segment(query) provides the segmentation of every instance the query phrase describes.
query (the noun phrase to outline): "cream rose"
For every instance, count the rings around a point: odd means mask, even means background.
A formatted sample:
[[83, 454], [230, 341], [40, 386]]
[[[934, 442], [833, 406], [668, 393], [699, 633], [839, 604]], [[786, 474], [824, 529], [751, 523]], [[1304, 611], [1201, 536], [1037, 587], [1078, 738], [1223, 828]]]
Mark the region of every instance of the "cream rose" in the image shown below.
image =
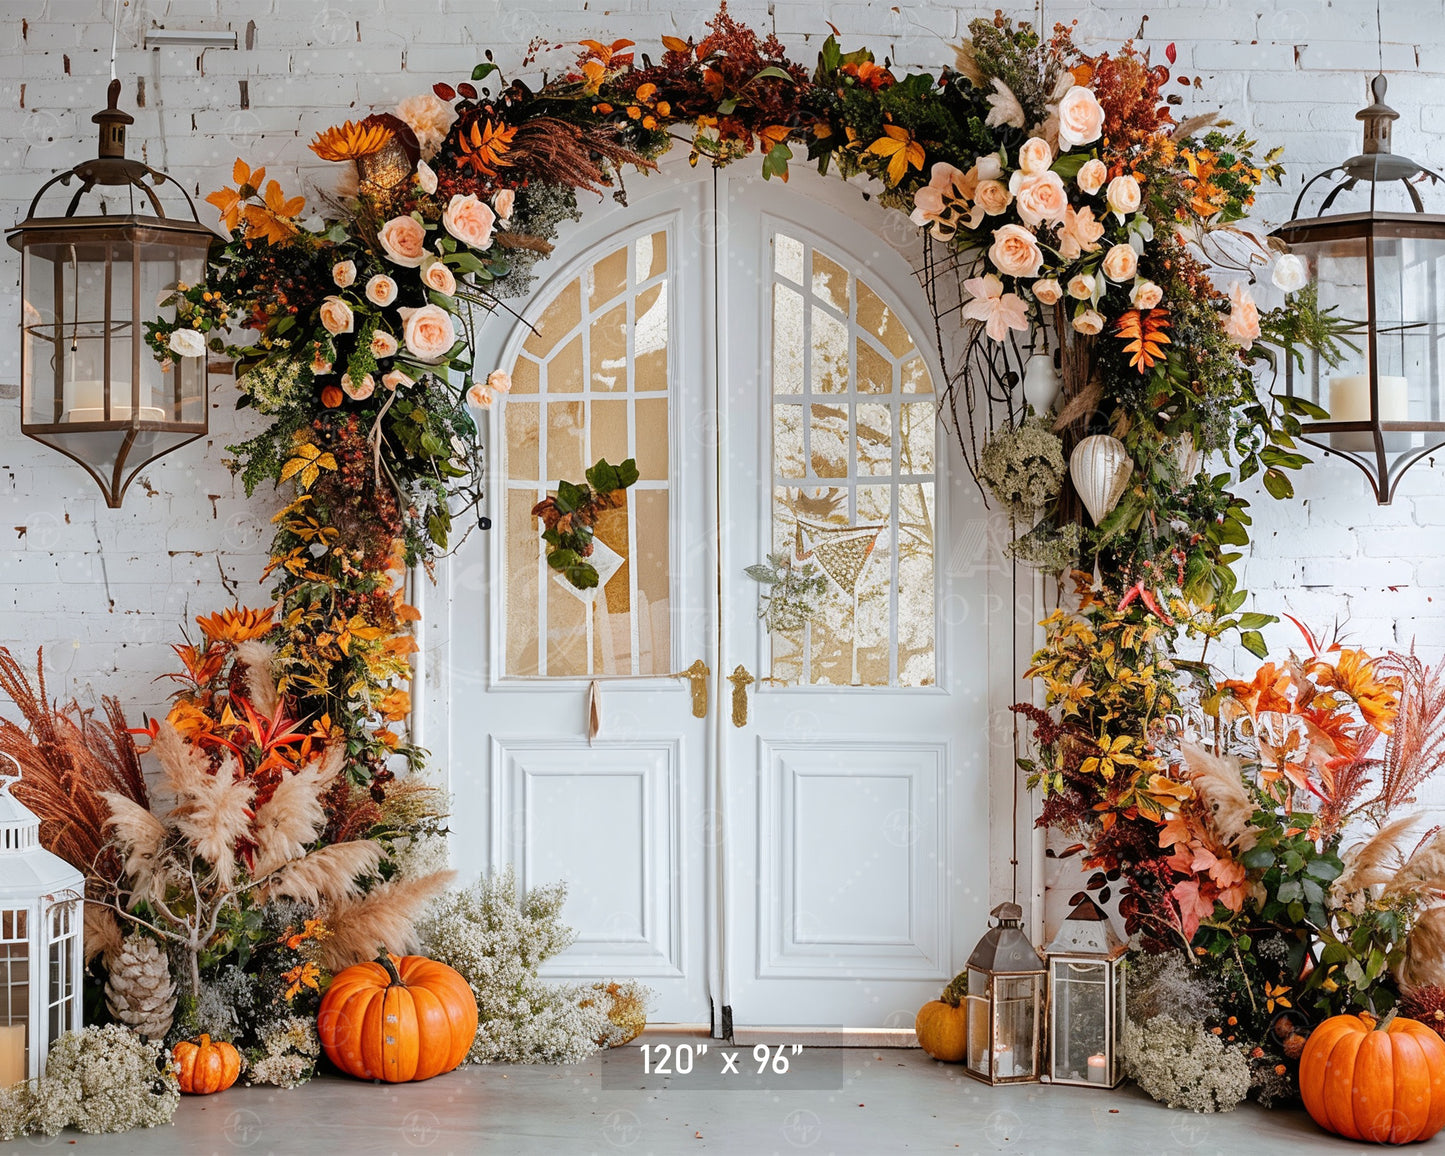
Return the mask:
[[1104, 110], [1092, 92], [1086, 87], [1075, 85], [1070, 88], [1058, 102], [1058, 132], [1060, 143], [1068, 148], [1074, 148], [1091, 143], [1101, 138], [1104, 119]]
[[1236, 280], [1231, 284], [1229, 292], [1231, 310], [1224, 326], [1225, 334], [1247, 351], [1261, 334], [1260, 321], [1257, 307], [1247, 286]]
[[1093, 275], [1085, 273], [1078, 273], [1067, 282], [1067, 290], [1070, 297], [1079, 300], [1091, 299], [1096, 287], [1096, 279]]
[[371, 397], [375, 390], [375, 380], [371, 374], [366, 374], [359, 384], [355, 383], [349, 373], [342, 377], [342, 388], [344, 393], [354, 401], [363, 401]]
[[340, 297], [334, 295], [325, 297], [319, 308], [319, 319], [324, 328], [332, 335], [348, 334], [354, 332], [354, 314], [349, 305]]
[[494, 394], [485, 383], [473, 383], [467, 392], [466, 399], [469, 404], [477, 408], [490, 409], [494, 401]]
[[416, 179], [419, 186], [427, 195], [435, 195], [438, 186], [436, 172], [423, 160], [419, 160], [416, 169]]
[[1020, 147], [1018, 155], [1019, 167], [1025, 174], [1034, 175], [1046, 172], [1052, 163], [1053, 157], [1052, 149], [1047, 141], [1039, 137], [1031, 137]]
[[1047, 306], [1055, 304], [1063, 297], [1063, 288], [1057, 280], [1051, 278], [1036, 280], [1032, 286], [1032, 292], [1035, 298], [1042, 304]]
[[456, 280], [450, 268], [440, 261], [429, 257], [422, 267], [422, 281], [428, 288], [448, 296], [455, 294], [456, 290]]
[[349, 287], [355, 282], [357, 271], [354, 261], [345, 260], [334, 264], [332, 271], [332, 277], [336, 286], [343, 289]]
[[1108, 172], [1107, 167], [1100, 159], [1094, 158], [1087, 161], [1081, 168], [1076, 177], [1076, 182], [1081, 191], [1090, 196], [1096, 195], [1104, 185]]
[[437, 305], [428, 305], [404, 312], [403, 341], [409, 353], [421, 361], [436, 362], [442, 359], [450, 350], [456, 339], [455, 331], [451, 315]]
[[462, 243], [476, 250], [486, 250], [491, 247], [496, 215], [492, 208], [472, 194], [462, 195], [458, 194], [453, 196], [444, 212], [442, 222], [447, 232]]
[[366, 284], [364, 292], [368, 300], [380, 307], [390, 306], [396, 299], [398, 292], [398, 286], [394, 279], [384, 274], [378, 274], [371, 277]]
[[387, 258], [395, 264], [403, 267], [414, 268], [420, 266], [425, 250], [425, 227], [412, 216], [400, 216], [388, 220], [377, 233], [378, 240]]
[[1018, 225], [1006, 224], [995, 230], [993, 243], [989, 250], [989, 259], [1001, 274], [1018, 278], [1031, 278], [1036, 276], [1043, 261], [1043, 254], [1033, 234], [1028, 230]]
[[1073, 329], [1080, 333], [1088, 335], [1096, 335], [1102, 331], [1105, 320], [1102, 314], [1093, 309], [1086, 309], [1077, 315], [1072, 322]]
[[1012, 199], [1009, 189], [998, 180], [986, 179], [979, 182], [975, 192], [975, 201], [977, 206], [982, 208], [989, 215], [999, 215], [1006, 210]]
[[1015, 195], [1015, 205], [1022, 220], [1029, 226], [1036, 226], [1046, 221], [1057, 221], [1063, 219], [1068, 208], [1067, 194], [1060, 176], [1052, 171], [1047, 171], [1037, 175], [1027, 176], [1016, 172], [1010, 182], [1010, 189]]
[[1138, 266], [1138, 255], [1130, 244], [1114, 244], [1105, 254], [1101, 269], [1107, 279], [1116, 282], [1130, 281], [1135, 277]]
[[1285, 293], [1293, 293], [1304, 287], [1309, 281], [1308, 263], [1305, 259], [1294, 253], [1285, 253], [1278, 258], [1271, 275], [1272, 283]]
[[1163, 291], [1161, 287], [1149, 280], [1143, 280], [1136, 284], [1131, 292], [1130, 299], [1131, 303], [1135, 308], [1143, 310], [1152, 309], [1159, 305], [1163, 297]]
[[512, 387], [512, 381], [509, 374], [505, 371], [498, 369], [489, 373], [486, 379], [486, 385], [496, 393], [509, 394]]
[[382, 359], [392, 357], [398, 352], [399, 344], [396, 338], [383, 330], [378, 329], [373, 334], [369, 347], [371, 354], [378, 359]]
[[999, 179], [1002, 173], [1002, 164], [996, 152], [976, 157], [972, 172], [976, 180], [982, 181]]
[[1107, 187], [1106, 200], [1109, 209], [1117, 214], [1121, 221], [1125, 216], [1138, 210], [1141, 202], [1140, 185], [1132, 175], [1124, 174], [1113, 179]]
[[382, 384], [388, 389], [394, 391], [399, 387], [410, 383], [412, 379], [402, 371], [394, 369], [385, 374], [382, 379]]
[[492, 206], [498, 219], [503, 222], [509, 221], [513, 213], [515, 197], [514, 191], [510, 189], [501, 189], [495, 193], [492, 199]]
[[170, 351], [181, 357], [194, 358], [203, 356], [206, 351], [205, 339], [201, 333], [192, 328], [181, 328], [173, 331], [170, 335], [167, 343]]

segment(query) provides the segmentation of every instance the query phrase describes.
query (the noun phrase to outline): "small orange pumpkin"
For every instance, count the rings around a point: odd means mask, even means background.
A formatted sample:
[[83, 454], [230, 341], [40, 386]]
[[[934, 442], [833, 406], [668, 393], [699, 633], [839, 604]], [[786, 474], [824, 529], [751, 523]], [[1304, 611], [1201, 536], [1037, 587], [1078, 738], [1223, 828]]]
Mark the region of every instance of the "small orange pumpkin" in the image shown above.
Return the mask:
[[1427, 1140], [1445, 1126], [1445, 1041], [1424, 1025], [1391, 1013], [1378, 1022], [1368, 1013], [1330, 1017], [1310, 1035], [1301, 1057], [1299, 1082], [1302, 1098], [1311, 1117], [1325, 1130], [1353, 1140], [1399, 1144]]
[[448, 965], [419, 956], [394, 957], [384, 953], [376, 961], [349, 966], [337, 975], [322, 1000], [318, 1016], [318, 1035], [326, 1055], [340, 1070], [359, 1078], [394, 1082], [420, 1081], [453, 1070], [465, 1057], [474, 1042], [478, 1024], [477, 1001], [465, 979]]
[[957, 978], [943, 992], [940, 998], [924, 1004], [918, 1012], [915, 1021], [915, 1032], [920, 1046], [929, 1056], [944, 1062], [961, 1062], [965, 1060], [967, 1047], [966, 1010], [961, 998], [963, 988]]
[[237, 1049], [228, 1042], [214, 1041], [205, 1033], [196, 1039], [183, 1041], [174, 1045], [172, 1052], [181, 1093], [206, 1095], [226, 1090], [235, 1083], [240, 1073], [241, 1061]]

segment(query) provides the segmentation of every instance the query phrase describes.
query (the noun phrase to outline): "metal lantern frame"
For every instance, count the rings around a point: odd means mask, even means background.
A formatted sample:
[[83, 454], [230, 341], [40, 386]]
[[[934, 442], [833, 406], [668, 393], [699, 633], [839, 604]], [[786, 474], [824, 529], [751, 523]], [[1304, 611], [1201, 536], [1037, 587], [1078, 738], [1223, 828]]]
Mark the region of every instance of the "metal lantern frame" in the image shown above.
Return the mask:
[[[1371, 83], [1373, 102], [1355, 115], [1363, 124], [1363, 152], [1316, 175], [1304, 185], [1294, 205], [1290, 221], [1270, 234], [1290, 247], [1352, 242], [1364, 248], [1366, 314], [1364, 334], [1370, 415], [1367, 420], [1320, 420], [1301, 423], [1303, 441], [1349, 460], [1366, 474], [1379, 504], [1390, 505], [1401, 476], [1421, 458], [1445, 446], [1445, 406], [1441, 385], [1445, 370], [1436, 347], [1440, 330], [1445, 329], [1445, 316], [1416, 322], [1400, 318], [1399, 332], [1426, 326], [1437, 339], [1429, 349], [1429, 415], [1416, 420], [1381, 420], [1379, 355], [1382, 332], [1377, 301], [1377, 241], [1417, 239], [1439, 241], [1445, 253], [1445, 215], [1428, 214], [1415, 184], [1424, 178], [1439, 183], [1440, 175], [1391, 150], [1391, 124], [1400, 114], [1385, 103], [1386, 78], [1378, 74]], [[1376, 209], [1379, 186], [1400, 183], [1408, 194], [1414, 212], [1393, 212]], [[1368, 186], [1368, 209], [1363, 212], [1329, 214], [1338, 197], [1363, 183]], [[1299, 213], [1311, 188], [1335, 176], [1341, 179], [1324, 197], [1315, 216], [1301, 219]], [[1285, 387], [1290, 396], [1301, 394], [1293, 359], [1285, 357]], [[1312, 373], [1315, 397], [1319, 396], [1319, 358]], [[1318, 262], [1311, 262], [1311, 283], [1318, 285]], [[1423, 435], [1418, 446], [1412, 443], [1415, 434]], [[1351, 433], [1362, 443], [1356, 446], [1351, 443]], [[1445, 284], [1435, 294], [1445, 294]]]
[[[35, 1079], [43, 1075], [49, 1046], [63, 1033], [82, 1026], [83, 917], [84, 875], [39, 844], [40, 819], [11, 795], [10, 787], [19, 775], [0, 774], [0, 1086], [15, 1078]], [[17, 1047], [24, 1053], [22, 1063], [15, 1064]]]
[[[130, 482], [148, 463], [207, 434], [209, 387], [206, 356], [179, 359], [165, 372], [144, 342], [144, 323], [155, 319], [157, 303], [141, 270], [198, 262], [201, 275], [216, 233], [200, 222], [192, 198], [175, 179], [125, 155], [125, 131], [135, 118], [117, 108], [121, 83], [113, 79], [108, 88], [108, 107], [91, 117], [99, 127], [99, 155], [46, 182], [36, 194], [23, 221], [8, 232], [9, 244], [21, 253], [22, 337], [21, 433], [66, 455], [84, 468], [101, 487], [109, 507], [117, 509]], [[82, 198], [98, 188], [123, 188], [129, 192], [131, 213], [78, 215]], [[41, 200], [57, 185], [68, 186], [79, 183], [61, 216], [40, 214]], [[157, 190], [173, 184], [184, 199], [191, 218], [167, 216]], [[32, 293], [49, 294], [50, 318], [31, 305]], [[85, 362], [96, 376], [77, 380], [85, 341]], [[89, 316], [92, 295], [102, 298], [100, 316]], [[83, 282], [87, 288], [87, 317], [79, 317]], [[83, 406], [75, 401], [83, 384], [91, 395]], [[54, 266], [49, 277], [39, 276], [46, 262]], [[67, 383], [71, 387], [73, 408], [66, 408]]]
[[[1114, 932], [1108, 917], [1087, 895], [1076, 904], [1045, 951], [1049, 980], [1048, 1009], [1048, 1076], [1051, 1083], [1110, 1089], [1122, 1082], [1122, 1033], [1125, 1014], [1124, 962], [1129, 948]], [[1070, 1049], [1060, 1043], [1070, 1035], [1073, 1025], [1062, 1021], [1074, 1011], [1072, 996], [1065, 998], [1065, 993], [1084, 983], [1099, 985], [1102, 998], [1102, 1052], [1086, 1055], [1084, 1072], [1077, 1076], [1069, 1062]], [[1102, 1079], [1091, 1079], [1092, 1060], [1102, 1058]]]
[[[974, 1078], [990, 1085], [1039, 1082], [1042, 1064], [1045, 968], [1043, 958], [1021, 929], [1022, 909], [1015, 903], [1003, 903], [990, 913], [997, 921], [977, 944], [966, 965], [965, 1024], [966, 1043], [965, 1070]], [[1031, 1021], [1027, 1031], [1021, 1034], [1007, 1028], [1007, 1016], [1021, 1011]], [[1007, 1053], [1008, 1067], [1002, 1062]]]

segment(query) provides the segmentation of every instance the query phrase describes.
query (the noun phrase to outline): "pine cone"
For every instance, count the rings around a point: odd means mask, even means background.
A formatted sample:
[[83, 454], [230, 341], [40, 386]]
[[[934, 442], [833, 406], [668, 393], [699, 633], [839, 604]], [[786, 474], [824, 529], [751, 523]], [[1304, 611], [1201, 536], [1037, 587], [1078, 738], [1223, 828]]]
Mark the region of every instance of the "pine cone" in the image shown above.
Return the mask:
[[113, 954], [105, 990], [109, 1010], [116, 1020], [128, 1026], [147, 1039], [162, 1040], [171, 1028], [176, 1003], [175, 988], [171, 978], [168, 958], [163, 948], [154, 940], [137, 933], [126, 938], [119, 950]]

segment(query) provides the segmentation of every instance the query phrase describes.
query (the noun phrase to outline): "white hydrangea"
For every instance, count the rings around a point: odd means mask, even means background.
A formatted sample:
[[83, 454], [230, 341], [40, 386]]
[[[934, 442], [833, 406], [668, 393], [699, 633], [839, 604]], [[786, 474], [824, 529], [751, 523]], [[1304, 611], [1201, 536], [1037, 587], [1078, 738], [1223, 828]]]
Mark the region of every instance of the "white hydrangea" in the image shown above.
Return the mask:
[[451, 966], [466, 978], [478, 999], [479, 1031], [466, 1062], [574, 1063], [593, 1053], [609, 1028], [605, 1009], [588, 987], [544, 983], [536, 974], [542, 962], [569, 947], [575, 934], [559, 920], [567, 889], [563, 883], [533, 889], [519, 901], [514, 870], [509, 868], [437, 900], [418, 926], [428, 955]]
[[250, 1060], [246, 1073], [246, 1080], [252, 1084], [269, 1084], [284, 1088], [294, 1088], [308, 1081], [314, 1073], [316, 1060], [321, 1050], [313, 1020], [299, 1017], [291, 1017], [278, 1022], [262, 1034], [262, 1056]]
[[1126, 1024], [1124, 1047], [1126, 1072], [1149, 1096], [1167, 1106], [1202, 1113], [1230, 1111], [1246, 1098], [1251, 1084], [1251, 1072], [1243, 1047], [1226, 1044], [1199, 1022], [1181, 1023], [1166, 1015], [1158, 1015], [1141, 1024], [1131, 1021]]

